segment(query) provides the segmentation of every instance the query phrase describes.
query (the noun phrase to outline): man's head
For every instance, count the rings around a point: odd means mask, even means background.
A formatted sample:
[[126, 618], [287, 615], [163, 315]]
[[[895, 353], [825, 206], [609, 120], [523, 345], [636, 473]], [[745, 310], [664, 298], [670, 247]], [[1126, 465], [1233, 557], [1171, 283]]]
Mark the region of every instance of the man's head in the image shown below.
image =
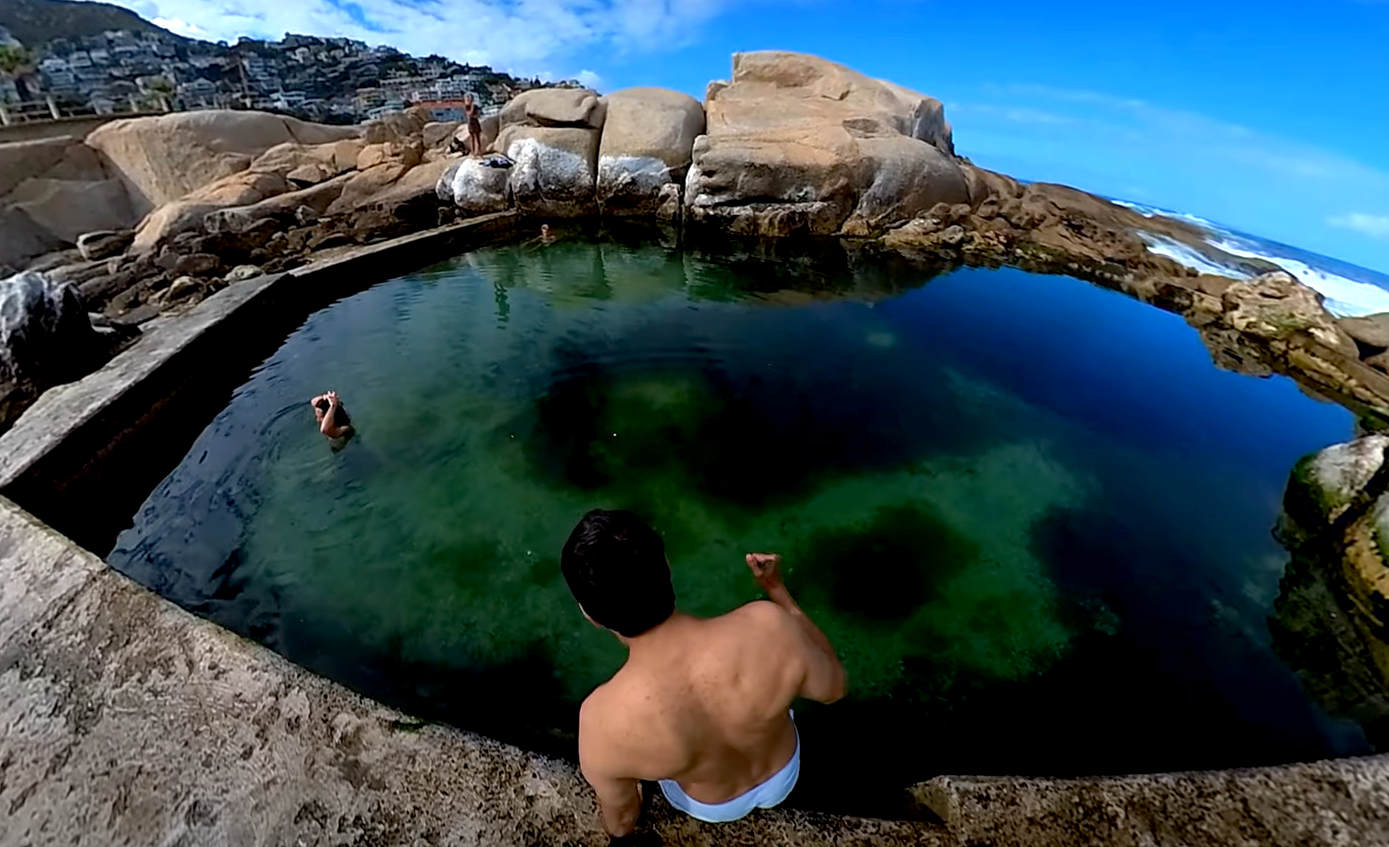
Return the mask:
[[472, 93], [465, 93], [463, 99], [465, 104], [471, 104], [474, 100]]
[[573, 595], [589, 618], [599, 625], [627, 637], [638, 636], [668, 619], [675, 610], [675, 599], [662, 539], [650, 526], [629, 511], [595, 509], [586, 514], [572, 532], [562, 551], [561, 569]]

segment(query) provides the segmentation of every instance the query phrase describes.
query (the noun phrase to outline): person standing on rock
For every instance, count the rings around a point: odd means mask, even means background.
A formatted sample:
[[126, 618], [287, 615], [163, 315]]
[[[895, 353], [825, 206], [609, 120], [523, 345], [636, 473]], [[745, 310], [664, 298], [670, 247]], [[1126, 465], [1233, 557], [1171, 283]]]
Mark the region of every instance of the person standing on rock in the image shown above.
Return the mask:
[[603, 826], [615, 840], [634, 834], [642, 803], [641, 781], [656, 781], [670, 805], [705, 822], [727, 822], [781, 803], [796, 785], [800, 766], [800, 740], [789, 706], [797, 696], [829, 704], [845, 696], [847, 675], [827, 637], [796, 604], [782, 580], [778, 554], [748, 553], [745, 562], [770, 601], [754, 601], [716, 618], [702, 619], [677, 611], [669, 566], [661, 537], [632, 512], [594, 509], [579, 522], [562, 549], [561, 570], [586, 619], [614, 634], [630, 653], [619, 671], [584, 700], [579, 715], [579, 768], [597, 794]]
[[480, 120], [481, 112], [480, 108], [475, 102], [472, 93], [465, 93], [463, 103], [463, 109], [467, 119], [470, 144], [470, 156], [481, 156], [483, 151], [481, 136], [482, 131]]

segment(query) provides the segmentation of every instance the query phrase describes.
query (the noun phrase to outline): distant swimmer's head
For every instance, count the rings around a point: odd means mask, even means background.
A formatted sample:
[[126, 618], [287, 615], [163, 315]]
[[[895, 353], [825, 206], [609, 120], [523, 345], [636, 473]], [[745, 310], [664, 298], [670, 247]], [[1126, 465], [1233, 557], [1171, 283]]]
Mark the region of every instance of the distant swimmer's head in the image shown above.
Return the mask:
[[[322, 396], [315, 399], [313, 404], [320, 420], [327, 414], [331, 407], [330, 401], [326, 396]], [[350, 423], [350, 419], [345, 407], [339, 404], [338, 410], [335, 417], [335, 423], [339, 426], [345, 426]]]
[[540, 236], [542, 240], [548, 241], [552, 239], [550, 228], [548, 224], [542, 224], [540, 230]]
[[583, 611], [593, 622], [622, 636], [635, 637], [666, 621], [675, 611], [675, 598], [662, 538], [649, 525], [630, 511], [596, 509], [587, 513], [574, 529], [564, 546], [561, 557], [561, 569], [572, 593]]

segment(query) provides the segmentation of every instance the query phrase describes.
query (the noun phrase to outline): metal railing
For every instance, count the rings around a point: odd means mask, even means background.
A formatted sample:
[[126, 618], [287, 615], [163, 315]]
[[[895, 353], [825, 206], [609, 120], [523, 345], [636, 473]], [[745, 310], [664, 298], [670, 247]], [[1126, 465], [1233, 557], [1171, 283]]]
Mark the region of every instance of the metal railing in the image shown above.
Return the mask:
[[34, 100], [6, 103], [0, 102], [0, 126], [8, 126], [114, 114], [144, 114], [154, 111], [170, 111], [171, 107], [168, 98], [160, 97], [158, 106], [152, 110], [148, 102], [142, 103], [132, 95], [126, 102], [113, 103], [113, 109], [100, 111], [89, 103], [77, 104], [57, 101], [51, 94], [42, 100]]

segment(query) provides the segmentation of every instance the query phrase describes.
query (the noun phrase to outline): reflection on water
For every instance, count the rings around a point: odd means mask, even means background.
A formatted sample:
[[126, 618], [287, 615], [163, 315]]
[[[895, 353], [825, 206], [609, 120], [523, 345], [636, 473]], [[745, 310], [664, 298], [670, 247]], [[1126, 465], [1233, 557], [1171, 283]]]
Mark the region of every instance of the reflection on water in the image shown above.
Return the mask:
[[[849, 669], [854, 692], [842, 705], [798, 710], [806, 741], [801, 804], [874, 811], [893, 788], [943, 772], [1089, 773], [1265, 763], [1370, 750], [1360, 726], [1325, 715], [1273, 651], [1267, 627], [1285, 558], [1270, 536], [1287, 470], [1300, 455], [1349, 435], [1350, 415], [1302, 396], [1291, 383], [1220, 372], [1181, 319], [1073, 280], [1002, 270], [962, 270], [935, 279], [839, 259], [809, 263], [721, 259], [651, 247], [575, 241], [477, 252], [373, 288], [316, 313], [255, 373], [142, 508], [110, 557], [113, 564], [188, 607], [269, 644], [292, 659], [420, 714], [566, 753], [572, 749], [576, 703], [622, 661], [619, 645], [580, 618], [557, 570], [558, 550], [576, 519], [591, 506], [635, 508], [664, 534], [683, 608], [712, 615], [757, 596], [741, 557], [752, 548], [785, 552], [792, 589], [837, 645]], [[306, 399], [330, 387], [342, 394], [360, 434], [338, 453], [317, 433]]]

